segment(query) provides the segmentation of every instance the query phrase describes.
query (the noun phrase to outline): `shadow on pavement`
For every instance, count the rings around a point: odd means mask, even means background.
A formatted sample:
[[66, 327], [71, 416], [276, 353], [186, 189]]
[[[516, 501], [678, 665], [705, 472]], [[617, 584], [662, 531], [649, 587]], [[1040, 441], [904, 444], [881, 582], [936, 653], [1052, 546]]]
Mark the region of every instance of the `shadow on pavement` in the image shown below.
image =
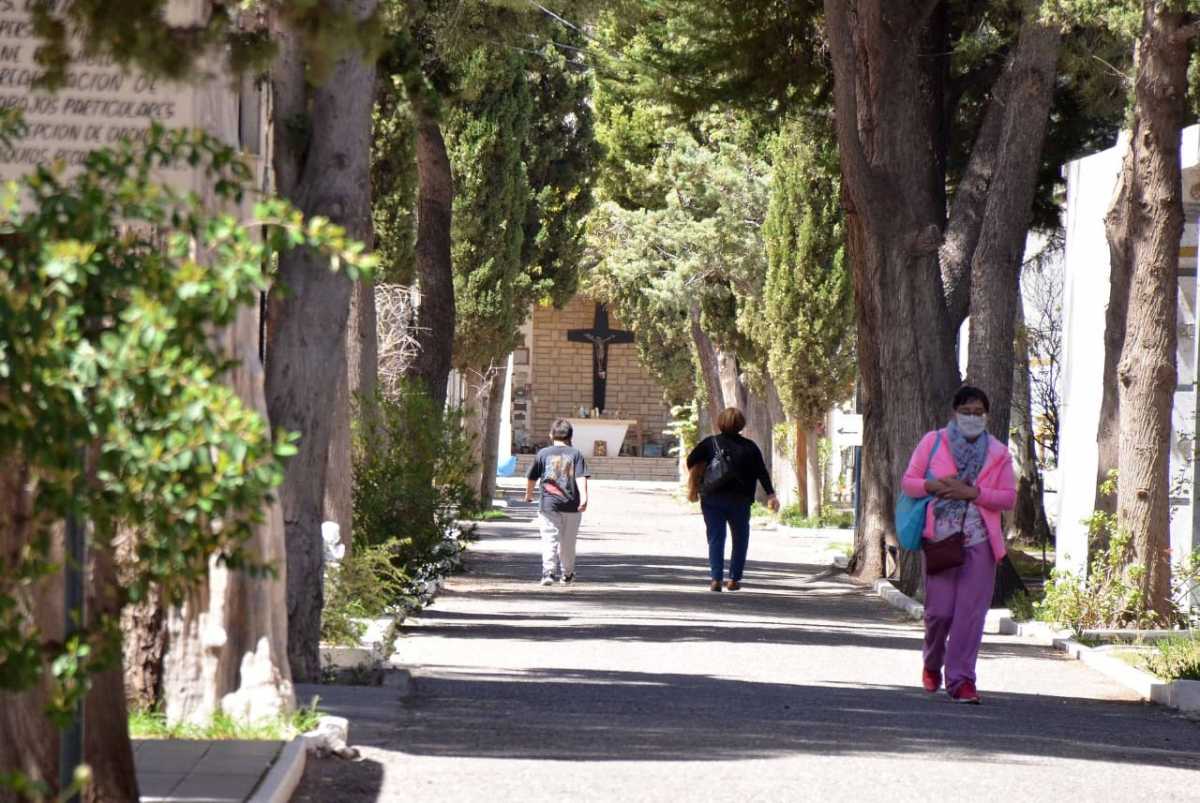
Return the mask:
[[988, 762], [1015, 755], [1108, 761], [1153, 766], [1195, 768], [1200, 761], [1200, 728], [1182, 719], [1138, 704], [1007, 693], [987, 693], [984, 706], [955, 706], [942, 694], [932, 696], [913, 688], [885, 686], [815, 686], [752, 682], [698, 675], [547, 669], [493, 675], [434, 670], [417, 681], [417, 696], [408, 703], [393, 746], [415, 755], [586, 761], [702, 761], [776, 757], [801, 753], [827, 755], [890, 754], [908, 757], [958, 755], [967, 761]]

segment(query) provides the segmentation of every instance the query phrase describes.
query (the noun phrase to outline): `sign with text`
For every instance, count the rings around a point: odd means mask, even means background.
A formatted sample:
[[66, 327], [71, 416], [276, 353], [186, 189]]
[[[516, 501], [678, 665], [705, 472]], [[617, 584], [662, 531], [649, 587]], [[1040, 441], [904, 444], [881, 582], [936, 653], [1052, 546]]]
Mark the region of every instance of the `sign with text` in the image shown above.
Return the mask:
[[[0, 108], [20, 110], [26, 125], [26, 133], [8, 148], [0, 148], [0, 179], [11, 179], [28, 172], [37, 165], [61, 164], [68, 168], [81, 164], [90, 151], [122, 142], [144, 138], [153, 122], [168, 128], [189, 128], [195, 126], [195, 88], [124, 69], [107, 58], [79, 56], [69, 67], [65, 85], [54, 93], [35, 87], [42, 71], [33, 58], [40, 41], [34, 31], [27, 0], [0, 0]], [[171, 182], [187, 182], [190, 171], [172, 171]]]

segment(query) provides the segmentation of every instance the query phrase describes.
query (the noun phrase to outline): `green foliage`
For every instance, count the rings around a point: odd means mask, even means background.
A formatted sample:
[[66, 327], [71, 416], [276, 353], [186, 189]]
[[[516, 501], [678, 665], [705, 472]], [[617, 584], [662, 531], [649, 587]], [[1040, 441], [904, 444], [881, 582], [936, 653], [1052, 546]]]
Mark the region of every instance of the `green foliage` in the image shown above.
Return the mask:
[[465, 369], [483, 367], [509, 353], [516, 345], [518, 333], [534, 294], [530, 275], [523, 268], [524, 221], [531, 193], [522, 155], [522, 145], [529, 136], [532, 105], [521, 55], [492, 48], [479, 48], [469, 54], [461, 66], [463, 94], [446, 109], [444, 128], [455, 186], [452, 244], [456, 318], [454, 352], [455, 366]]
[[1145, 661], [1146, 668], [1156, 676], [1165, 680], [1187, 680], [1200, 681], [1200, 635], [1190, 634], [1158, 640], [1154, 644], [1154, 652], [1146, 656]]
[[1143, 565], [1130, 562], [1132, 540], [1127, 532], [1116, 532], [1111, 535], [1108, 548], [1096, 550], [1086, 579], [1062, 570], [1054, 570], [1045, 588], [1043, 600], [1035, 606], [1039, 620], [1060, 624], [1080, 635], [1084, 630], [1129, 627], [1144, 629], [1169, 625], [1174, 622], [1163, 622], [1149, 606], [1139, 584], [1146, 570]]
[[397, 563], [398, 543], [395, 538], [379, 544], [353, 544], [340, 561], [326, 563], [325, 573], [325, 604], [322, 610], [321, 642], [334, 645], [357, 646], [366, 632], [365, 620], [401, 615], [414, 600], [410, 592], [410, 577]]
[[596, 140], [591, 99], [592, 77], [578, 50], [587, 42], [576, 30], [550, 32], [557, 44], [544, 47], [539, 54], [528, 59], [527, 73], [533, 107], [529, 133], [522, 151], [531, 194], [525, 217], [522, 262], [530, 273], [538, 300], [560, 305], [566, 302], [576, 291], [586, 245], [585, 220], [593, 205], [593, 186], [599, 163], [600, 149]]
[[694, 401], [686, 404], [672, 406], [671, 411], [672, 420], [664, 434], [674, 439], [677, 445], [672, 447], [671, 455], [688, 454], [698, 445], [700, 438], [700, 432], [698, 412], [698, 406]]
[[353, 545], [343, 577], [333, 576], [334, 601], [326, 606], [331, 638], [348, 640], [353, 634], [345, 622], [356, 617], [376, 614], [401, 618], [428, 603], [440, 579], [459, 567], [464, 540], [455, 520], [477, 506], [470, 480], [472, 471], [471, 442], [463, 432], [460, 414], [438, 411], [418, 383], [404, 385], [395, 397], [376, 396], [368, 415], [357, 416], [354, 436]]
[[289, 740], [314, 729], [322, 715], [318, 709], [319, 699], [314, 699], [310, 705], [281, 716], [261, 719], [249, 722], [231, 717], [226, 713], [218, 711], [209, 722], [200, 724], [184, 723], [168, 724], [165, 713], [155, 710], [133, 710], [129, 716], [129, 732], [132, 739], [245, 740]]
[[850, 393], [856, 367], [853, 294], [849, 267], [846, 263], [837, 154], [831, 131], [824, 126], [794, 121], [783, 127], [772, 146], [773, 169], [771, 195], [765, 230], [768, 266], [763, 295], [765, 331], [760, 337], [766, 344], [768, 368], [787, 414], [807, 429]]
[[1033, 620], [1036, 614], [1036, 601], [1027, 591], [1019, 590], [1010, 595], [1007, 604], [1010, 612], [1014, 621], [1020, 622], [1024, 622]]
[[198, 19], [175, 25], [167, 15], [170, 0], [35, 0], [30, 4], [36, 34], [41, 41], [34, 57], [45, 70], [42, 82], [53, 89], [62, 87], [73, 58], [72, 47], [81, 48], [84, 57], [105, 56], [120, 64], [178, 80], [193, 75], [202, 56], [223, 51], [233, 72], [265, 69], [276, 52], [268, 20], [277, 28], [287, 28], [297, 37], [307, 62], [309, 77], [319, 83], [348, 49], [362, 47], [373, 54], [384, 39], [379, 13], [362, 21], [342, 5], [322, 0], [243, 0], [233, 3], [209, 3]]
[[639, 357], [667, 390], [667, 397], [677, 404], [695, 397], [696, 388], [691, 326], [694, 317], [714, 340], [752, 363], [755, 345], [742, 334], [750, 330], [754, 307], [748, 302], [760, 294], [766, 270], [762, 233], [768, 197], [768, 165], [756, 156], [744, 130], [729, 116], [712, 116], [696, 135], [678, 127], [662, 132], [662, 144], [652, 164], [643, 168], [646, 181], [662, 189], [665, 204], [660, 208], [628, 209], [611, 200], [600, 204], [589, 219], [589, 244], [597, 262], [586, 281], [589, 293], [614, 305], [624, 321], [637, 333]]
[[372, 268], [373, 260], [339, 228], [318, 217], [307, 221], [282, 201], [257, 203], [250, 226], [160, 182], [158, 175], [164, 168], [191, 166], [201, 171], [221, 206], [238, 203], [253, 176], [234, 151], [205, 134], [152, 128], [145, 142], [92, 152], [70, 178], [48, 164], [5, 188], [0, 204], [0, 460], [7, 476], [23, 478], [4, 503], [30, 512], [7, 537], [11, 547], [0, 560], [0, 689], [18, 691], [34, 686], [48, 667], [53, 675], [50, 717], [63, 717], [86, 691], [89, 675], [119, 661], [116, 620], [101, 618], [65, 644], [50, 644], [28, 615], [35, 583], [60, 569], [54, 546], [58, 524], [70, 515], [90, 524], [90, 549], [116, 563], [115, 544], [119, 532], [130, 559], [120, 562], [121, 588], [96, 590], [117, 595], [119, 603], [140, 600], [155, 586], [169, 603], [179, 603], [206, 573], [211, 558], [255, 573], [272, 569], [251, 564], [241, 546], [261, 520], [264, 502], [282, 479], [281, 458], [293, 453], [292, 438], [281, 432], [273, 439], [265, 421], [241, 402], [222, 377], [233, 365], [211, 333], [232, 322], [240, 307], [257, 303], [267, 281], [262, 270], [272, 252], [296, 246], [317, 248], [354, 276]]
[[825, 528], [848, 529], [854, 527], [854, 516], [853, 511], [828, 509], [823, 510], [818, 516], [810, 517], [798, 506], [793, 505], [782, 509], [779, 513], [780, 522], [786, 525], [801, 528]]

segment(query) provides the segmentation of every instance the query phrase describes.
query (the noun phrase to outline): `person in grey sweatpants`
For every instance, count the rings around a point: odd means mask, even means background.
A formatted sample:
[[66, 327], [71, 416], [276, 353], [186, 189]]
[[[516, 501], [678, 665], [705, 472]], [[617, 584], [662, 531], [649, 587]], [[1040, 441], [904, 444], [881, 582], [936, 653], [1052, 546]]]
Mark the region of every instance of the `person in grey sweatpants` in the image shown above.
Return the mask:
[[557, 419], [550, 430], [552, 445], [538, 452], [527, 474], [525, 501], [531, 502], [535, 484], [541, 484], [538, 522], [542, 541], [542, 585], [552, 585], [556, 577], [564, 584], [571, 584], [575, 578], [576, 539], [582, 515], [588, 504], [588, 470], [582, 453], [571, 445], [573, 429], [570, 423], [563, 419]]

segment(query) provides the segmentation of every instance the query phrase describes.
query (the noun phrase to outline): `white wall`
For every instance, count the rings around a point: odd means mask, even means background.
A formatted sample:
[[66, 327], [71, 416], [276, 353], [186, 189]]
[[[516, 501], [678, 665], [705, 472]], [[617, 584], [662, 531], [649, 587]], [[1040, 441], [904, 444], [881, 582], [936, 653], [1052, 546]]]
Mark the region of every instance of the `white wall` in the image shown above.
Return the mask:
[[1082, 521], [1094, 510], [1098, 456], [1096, 439], [1101, 402], [1104, 352], [1105, 315], [1109, 289], [1109, 255], [1103, 222], [1120, 169], [1122, 145], [1068, 164], [1065, 171], [1068, 185], [1065, 227], [1062, 376], [1057, 545], [1057, 567], [1080, 573], [1087, 563], [1087, 531]]

